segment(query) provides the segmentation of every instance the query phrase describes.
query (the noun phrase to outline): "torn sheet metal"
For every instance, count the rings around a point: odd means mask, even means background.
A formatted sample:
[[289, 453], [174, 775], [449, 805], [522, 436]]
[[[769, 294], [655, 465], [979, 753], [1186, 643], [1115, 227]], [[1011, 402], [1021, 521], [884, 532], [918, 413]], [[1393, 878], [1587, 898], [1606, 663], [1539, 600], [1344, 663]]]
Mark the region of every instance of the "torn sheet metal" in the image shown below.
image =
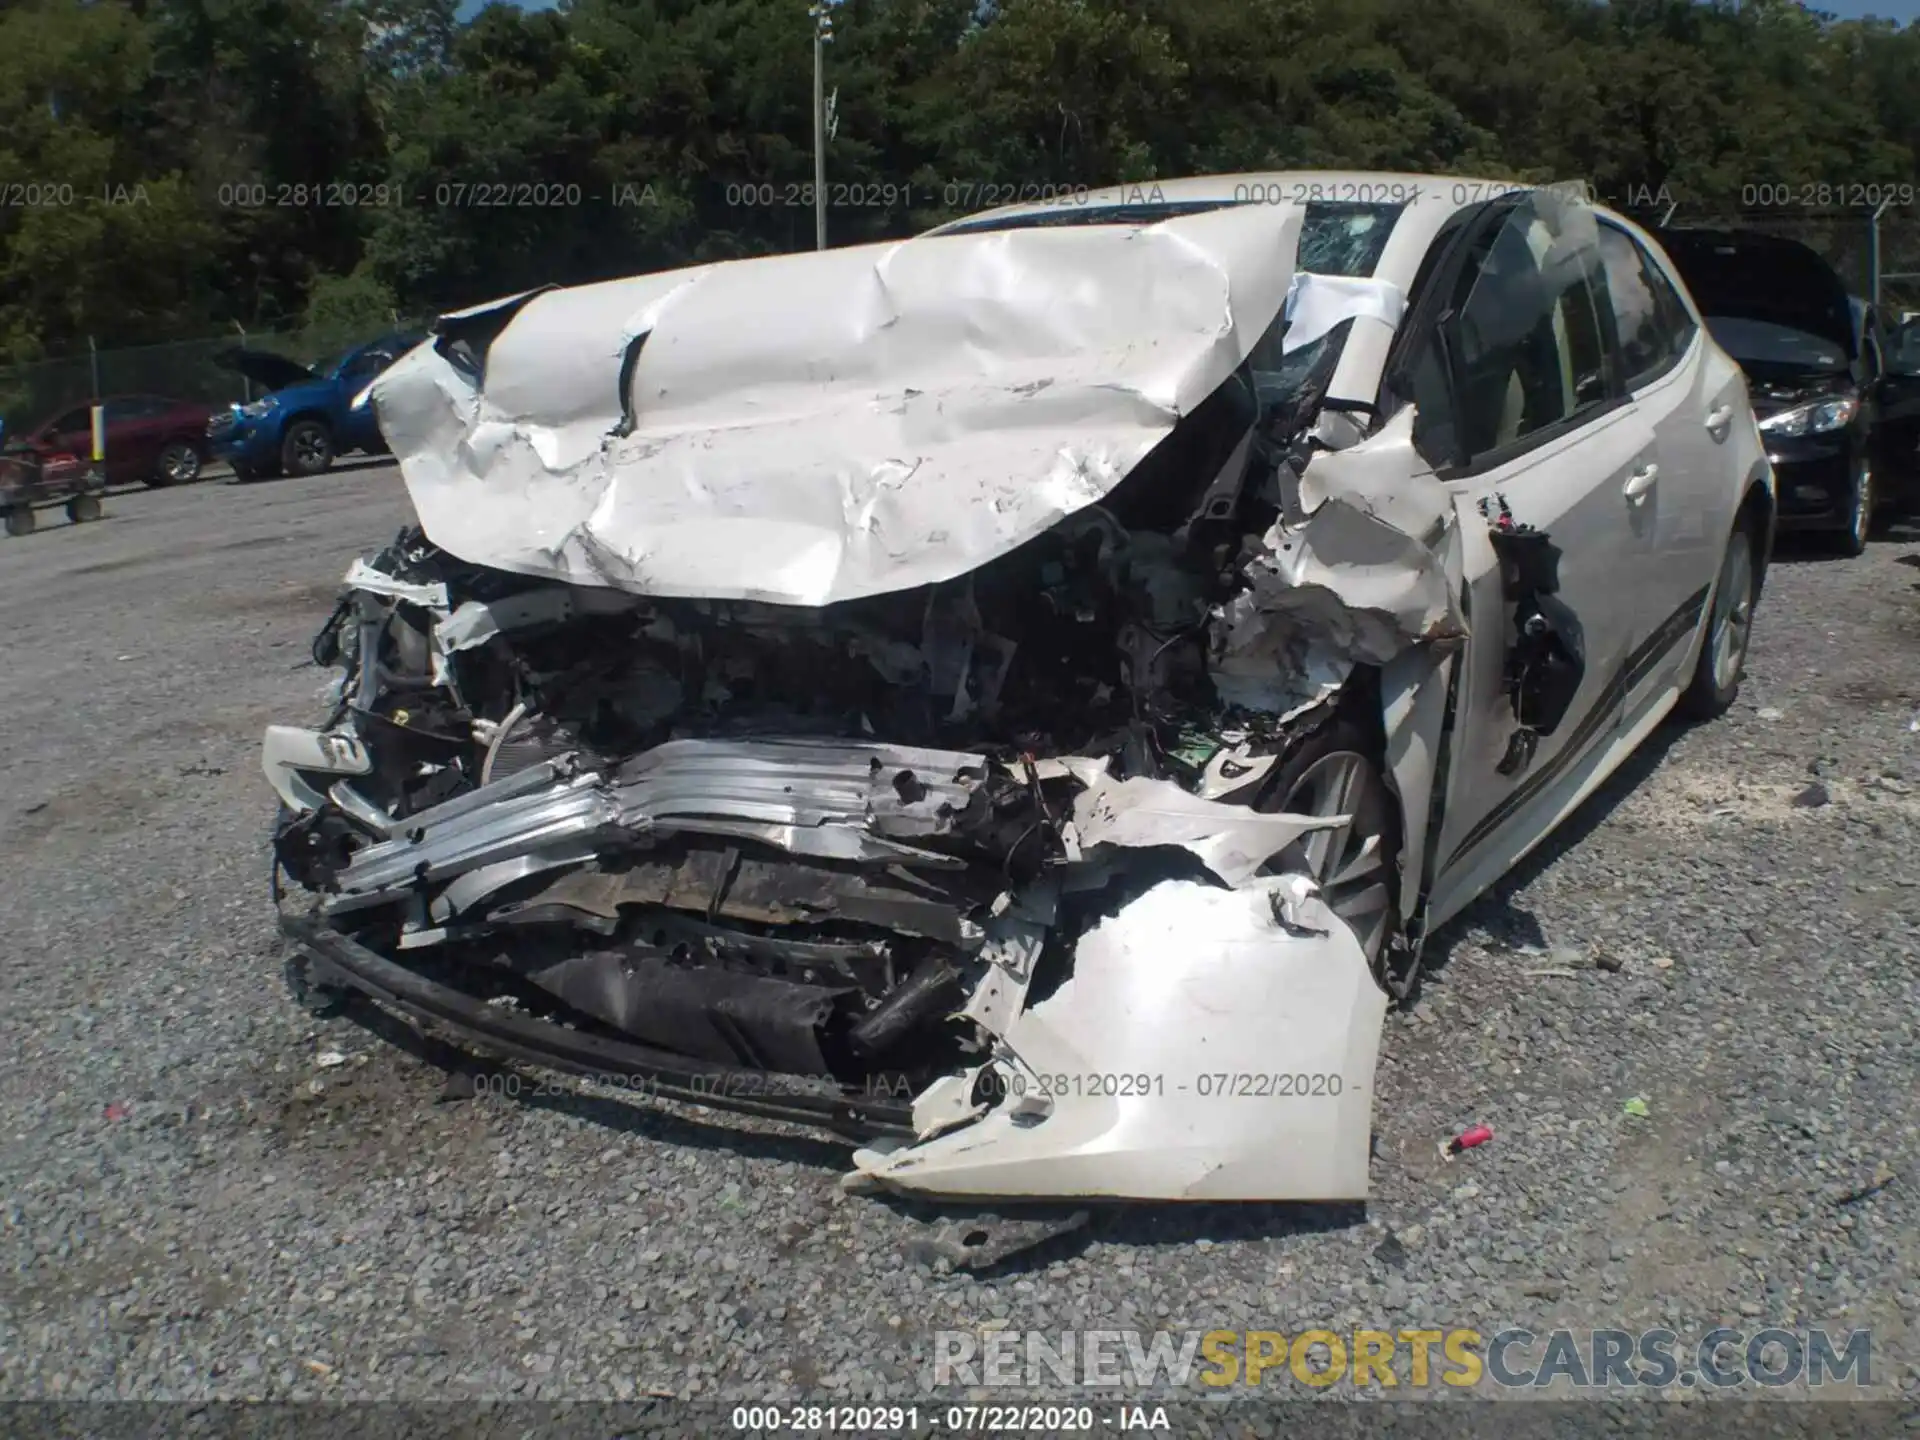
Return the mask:
[[365, 558], [358, 558], [350, 566], [343, 579], [344, 588], [409, 602], [442, 616], [448, 613], [449, 599], [447, 587], [442, 583], [412, 583], [398, 579], [369, 564]]
[[[1011, 1101], [916, 1144], [855, 1154], [859, 1170], [894, 1188], [940, 1195], [1109, 1196], [1148, 1199], [1361, 1199], [1366, 1193], [1375, 1064], [1386, 1001], [1351, 930], [1293, 877], [1275, 877], [1232, 891], [1183, 880], [1162, 882], [1090, 930], [1078, 942], [1071, 979], [1014, 1021], [998, 1060], [1004, 1095], [1038, 1093], [1042, 1076], [1086, 1077], [1077, 1083], [1049, 1083], [1050, 1111], [1015, 1118]], [[1131, 1086], [1095, 1080], [1136, 1076]]]
[[1126, 847], [1176, 846], [1190, 851], [1228, 886], [1245, 885], [1278, 853], [1306, 833], [1345, 823], [1345, 817], [1322, 818], [1280, 813], [1269, 814], [1197, 796], [1168, 781], [1136, 776], [1121, 782], [1103, 773], [1084, 779], [1087, 786], [1076, 798], [1073, 820], [1078, 840], [1087, 852], [1105, 844]]
[[1279, 311], [1292, 280], [1301, 206], [1230, 207], [1141, 227], [1065, 227], [960, 235], [739, 261], [520, 297], [477, 368], [424, 345], [394, 364], [374, 386], [380, 418], [427, 534], [457, 556], [505, 570], [645, 594], [817, 605], [956, 579], [1105, 497], [1174, 426], [1229, 376]]
[[1356, 661], [1385, 666], [1415, 642], [1458, 642], [1466, 635], [1459, 599], [1463, 564], [1450, 494], [1412, 447], [1413, 406], [1404, 407], [1378, 434], [1345, 450], [1317, 452], [1299, 477], [1293, 517], [1285, 518], [1263, 537], [1263, 551], [1246, 565], [1248, 588], [1220, 609], [1216, 682], [1224, 698], [1256, 708], [1294, 713], [1335, 693]]

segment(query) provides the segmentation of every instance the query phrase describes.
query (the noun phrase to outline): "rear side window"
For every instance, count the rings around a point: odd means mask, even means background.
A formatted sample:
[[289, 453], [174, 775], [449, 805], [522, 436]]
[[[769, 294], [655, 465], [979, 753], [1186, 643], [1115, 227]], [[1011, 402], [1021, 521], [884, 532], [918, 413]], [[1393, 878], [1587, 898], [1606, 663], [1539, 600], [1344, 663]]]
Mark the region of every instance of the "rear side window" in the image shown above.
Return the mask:
[[1598, 228], [1606, 286], [1620, 348], [1625, 386], [1633, 390], [1659, 377], [1684, 353], [1692, 338], [1693, 321], [1667, 279], [1629, 234], [1604, 222]]
[[1605, 347], [1597, 307], [1598, 258], [1591, 247], [1555, 233], [1531, 207], [1516, 210], [1480, 249], [1461, 276], [1451, 319], [1443, 325], [1428, 353], [1414, 361], [1411, 378], [1417, 405], [1415, 444], [1436, 465], [1464, 463], [1514, 447], [1605, 405], [1610, 398]]

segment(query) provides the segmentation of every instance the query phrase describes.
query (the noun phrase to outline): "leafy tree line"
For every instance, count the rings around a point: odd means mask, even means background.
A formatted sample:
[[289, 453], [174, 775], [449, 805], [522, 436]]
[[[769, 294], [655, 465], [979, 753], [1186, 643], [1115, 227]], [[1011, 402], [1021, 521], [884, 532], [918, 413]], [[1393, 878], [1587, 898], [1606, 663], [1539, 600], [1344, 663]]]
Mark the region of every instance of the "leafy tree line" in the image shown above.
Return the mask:
[[[296, 321], [348, 328], [525, 288], [812, 244], [812, 26], [803, 0], [571, 0], [562, 11], [526, 12], [499, 4], [457, 24], [454, 0], [0, 0], [0, 363], [74, 350]], [[1829, 186], [1835, 202], [1873, 186], [1891, 189], [1890, 221], [1920, 227], [1920, 25], [1835, 21], [1783, 0], [845, 0], [826, 57], [839, 128], [828, 148], [830, 237], [836, 244], [902, 234], [1026, 187], [1077, 187], [1190, 173], [1318, 166], [1447, 171], [1521, 179], [1587, 178], [1613, 202], [1659, 196], [1690, 208], [1751, 202], [1761, 184], [1790, 211]]]

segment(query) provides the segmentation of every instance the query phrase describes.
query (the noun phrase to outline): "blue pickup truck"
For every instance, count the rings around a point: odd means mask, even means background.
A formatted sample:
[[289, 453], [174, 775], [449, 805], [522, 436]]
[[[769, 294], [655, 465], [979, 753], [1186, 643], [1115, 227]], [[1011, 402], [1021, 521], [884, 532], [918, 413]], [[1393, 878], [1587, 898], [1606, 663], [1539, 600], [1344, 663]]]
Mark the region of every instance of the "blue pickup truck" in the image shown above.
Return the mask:
[[208, 444], [214, 456], [227, 462], [239, 480], [281, 474], [300, 476], [325, 472], [339, 455], [356, 451], [380, 454], [386, 450], [371, 403], [363, 397], [372, 380], [426, 337], [403, 331], [365, 343], [317, 367], [308, 367], [283, 356], [260, 350], [234, 349], [218, 357], [221, 363], [269, 390], [263, 397], [216, 414], [208, 423]]

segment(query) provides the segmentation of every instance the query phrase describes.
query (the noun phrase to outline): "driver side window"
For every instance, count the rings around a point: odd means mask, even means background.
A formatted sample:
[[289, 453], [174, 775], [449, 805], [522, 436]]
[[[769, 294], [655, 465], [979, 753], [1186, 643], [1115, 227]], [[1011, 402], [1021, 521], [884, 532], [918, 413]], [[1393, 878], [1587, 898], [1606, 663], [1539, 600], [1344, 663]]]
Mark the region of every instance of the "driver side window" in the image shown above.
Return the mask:
[[1416, 448], [1437, 467], [1465, 465], [1539, 440], [1604, 406], [1612, 394], [1599, 307], [1609, 304], [1596, 248], [1574, 227], [1556, 228], [1533, 204], [1518, 207], [1477, 249], [1459, 278], [1451, 308], [1412, 370]]

